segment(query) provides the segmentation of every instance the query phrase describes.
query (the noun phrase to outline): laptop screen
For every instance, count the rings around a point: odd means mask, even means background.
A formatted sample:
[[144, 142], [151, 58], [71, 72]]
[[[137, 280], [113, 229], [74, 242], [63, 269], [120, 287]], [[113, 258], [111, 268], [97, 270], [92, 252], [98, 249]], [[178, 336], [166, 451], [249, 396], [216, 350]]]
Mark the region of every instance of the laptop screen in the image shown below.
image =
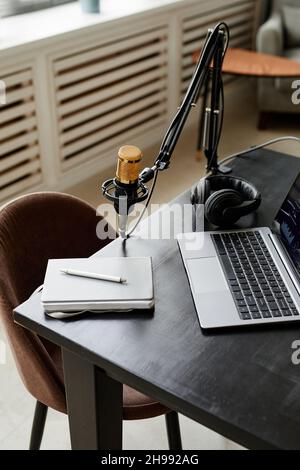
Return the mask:
[[284, 201], [275, 218], [274, 225], [274, 230], [280, 237], [299, 274], [300, 274], [300, 173], [299, 173], [287, 196]]

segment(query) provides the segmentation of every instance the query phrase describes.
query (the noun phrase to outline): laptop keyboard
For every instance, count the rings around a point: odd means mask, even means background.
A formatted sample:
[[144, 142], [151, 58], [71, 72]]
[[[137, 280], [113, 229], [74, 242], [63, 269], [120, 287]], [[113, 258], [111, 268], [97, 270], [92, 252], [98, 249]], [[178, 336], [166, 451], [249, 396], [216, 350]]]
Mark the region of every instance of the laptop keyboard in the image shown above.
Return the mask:
[[217, 234], [212, 234], [211, 236], [214, 243], [239, 313], [241, 319], [246, 320], [268, 318], [299, 316], [299, 314], [281, 276], [261, 235], [257, 230], [250, 232], [240, 232]]

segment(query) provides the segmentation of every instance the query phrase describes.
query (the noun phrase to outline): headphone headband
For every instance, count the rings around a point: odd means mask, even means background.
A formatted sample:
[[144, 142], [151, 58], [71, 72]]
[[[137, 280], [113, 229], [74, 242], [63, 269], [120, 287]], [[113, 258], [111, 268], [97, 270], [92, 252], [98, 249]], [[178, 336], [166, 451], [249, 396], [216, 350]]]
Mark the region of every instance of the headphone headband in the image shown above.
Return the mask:
[[228, 176], [222, 175], [213, 175], [205, 178], [206, 182], [208, 182], [211, 191], [217, 191], [223, 189], [232, 189], [237, 191], [243, 194], [245, 199], [254, 201], [258, 200], [261, 201], [261, 195], [255, 186], [244, 179], [239, 177]]

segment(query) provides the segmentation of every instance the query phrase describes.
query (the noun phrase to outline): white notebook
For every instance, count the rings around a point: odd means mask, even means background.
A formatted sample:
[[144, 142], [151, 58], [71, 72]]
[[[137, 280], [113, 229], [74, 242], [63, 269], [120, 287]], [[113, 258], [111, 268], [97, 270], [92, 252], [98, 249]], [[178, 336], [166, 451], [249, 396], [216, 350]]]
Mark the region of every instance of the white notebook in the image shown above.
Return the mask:
[[[153, 307], [154, 303], [152, 268], [151, 258], [145, 257], [141, 258], [101, 257], [91, 257], [93, 258], [69, 259], [50, 259], [48, 263], [41, 300], [45, 311], [49, 312], [60, 311], [67, 312], [79, 310], [111, 310], [145, 309]], [[69, 275], [61, 272], [60, 269], [73, 269], [108, 275], [119, 276], [126, 279], [127, 283], [118, 283], [100, 280]]]

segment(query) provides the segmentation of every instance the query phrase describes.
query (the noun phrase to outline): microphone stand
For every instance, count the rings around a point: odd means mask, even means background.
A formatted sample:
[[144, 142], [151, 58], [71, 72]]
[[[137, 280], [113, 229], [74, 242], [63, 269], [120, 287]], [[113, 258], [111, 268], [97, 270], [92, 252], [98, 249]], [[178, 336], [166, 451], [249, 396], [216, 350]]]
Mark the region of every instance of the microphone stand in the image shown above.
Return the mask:
[[[211, 80], [211, 106], [205, 110], [206, 123], [203, 135], [205, 144], [204, 151], [207, 161], [207, 170], [214, 174], [218, 172], [227, 173], [232, 170], [218, 165], [218, 147], [223, 119], [220, 120], [220, 102], [222, 97], [222, 111], [224, 107], [222, 75], [222, 65], [229, 38], [229, 31], [226, 23], [222, 22], [209, 31], [189, 86], [180, 106], [167, 131], [163, 140], [157, 157], [154, 164], [151, 168], [146, 168], [139, 174], [136, 182], [123, 184], [116, 178], [105, 181], [102, 185], [102, 192], [107, 199], [113, 202], [116, 210], [120, 217], [120, 223], [119, 231], [122, 238], [126, 239], [135, 229], [147, 208], [154, 189], [158, 171], [163, 171], [169, 167], [172, 154], [189, 115], [191, 108], [195, 106], [204, 84], [206, 84], [206, 90]], [[126, 235], [126, 219], [131, 208], [135, 203], [147, 200], [144, 209], [133, 229]], [[145, 184], [155, 178], [150, 191]]]
[[[216, 52], [215, 52], [213, 60], [213, 66], [211, 70], [209, 70], [207, 77], [208, 83], [211, 78], [211, 106], [205, 110], [206, 114], [206, 119], [209, 120], [209, 125], [204, 126], [203, 143], [203, 150], [208, 162], [207, 167], [207, 172], [211, 172], [213, 174], [219, 173], [226, 174], [232, 171], [229, 167], [220, 165], [218, 163], [218, 147], [221, 129], [220, 126], [220, 99], [222, 94], [222, 101], [223, 99], [222, 66], [224, 51], [224, 35], [219, 33], [217, 40]], [[207, 147], [205, 147], [205, 142], [209, 143]], [[223, 102], [221, 106], [225, 106]], [[204, 85], [208, 87], [208, 84]]]
[[140, 183], [146, 183], [153, 179], [156, 172], [166, 170], [169, 166], [171, 157], [178, 140], [191, 109], [195, 105], [205, 81], [211, 79], [212, 88], [211, 95], [211, 106], [209, 113], [208, 125], [206, 127], [204, 139], [209, 144], [205, 150], [205, 155], [207, 159], [207, 170], [213, 173], [222, 172], [229, 172], [230, 169], [218, 166], [218, 145], [220, 134], [220, 98], [222, 91], [222, 64], [226, 48], [225, 46], [228, 42], [228, 37], [226, 40], [226, 32], [228, 36], [228, 26], [224, 23], [219, 23], [213, 30], [209, 30], [208, 36], [199, 58], [195, 71], [185, 96], [164, 138], [158, 155], [152, 168], [146, 168], [140, 173], [139, 177]]

